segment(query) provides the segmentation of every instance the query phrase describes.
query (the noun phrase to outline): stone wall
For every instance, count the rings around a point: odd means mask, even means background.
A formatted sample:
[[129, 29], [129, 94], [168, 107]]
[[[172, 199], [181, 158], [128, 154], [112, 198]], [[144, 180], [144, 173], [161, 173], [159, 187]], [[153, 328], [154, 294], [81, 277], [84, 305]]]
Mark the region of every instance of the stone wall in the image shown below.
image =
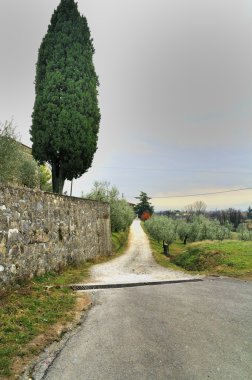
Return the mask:
[[46, 272], [57, 271], [69, 264], [77, 264], [100, 255], [109, 255], [111, 252], [110, 209], [108, 204], [84, 199], [63, 196], [22, 188], [16, 188], [0, 186], [0, 287], [15, 283], [21, 280], [29, 279], [36, 275], [40, 275]]

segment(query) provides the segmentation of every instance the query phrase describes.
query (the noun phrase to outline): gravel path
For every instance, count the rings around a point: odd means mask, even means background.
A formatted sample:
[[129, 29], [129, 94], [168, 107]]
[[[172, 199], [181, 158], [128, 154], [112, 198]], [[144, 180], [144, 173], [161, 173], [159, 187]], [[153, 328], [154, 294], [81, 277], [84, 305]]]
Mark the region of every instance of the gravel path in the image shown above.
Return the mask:
[[149, 282], [164, 281], [184, 280], [196, 278], [200, 276], [192, 276], [179, 271], [176, 271], [164, 268], [158, 265], [154, 260], [152, 255], [148, 238], [142, 228], [139, 220], [135, 220], [132, 224], [130, 229], [129, 246], [125, 254], [107, 263], [95, 265], [91, 272], [91, 278], [89, 283], [94, 284], [116, 284]]

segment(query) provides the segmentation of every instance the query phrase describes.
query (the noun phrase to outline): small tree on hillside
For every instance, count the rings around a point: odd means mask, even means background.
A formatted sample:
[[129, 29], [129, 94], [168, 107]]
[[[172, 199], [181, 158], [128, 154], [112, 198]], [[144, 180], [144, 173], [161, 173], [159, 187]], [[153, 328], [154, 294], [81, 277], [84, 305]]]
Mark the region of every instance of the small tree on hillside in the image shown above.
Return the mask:
[[52, 168], [52, 179], [53, 191], [62, 194], [65, 179], [71, 180], [84, 174], [92, 164], [93, 156], [97, 148], [97, 137], [100, 119], [100, 112], [98, 106], [97, 94], [98, 78], [95, 71], [92, 59], [94, 51], [92, 40], [86, 18], [80, 15], [76, 3], [72, 0], [62, 0], [52, 16], [50, 25], [40, 47], [36, 71], [35, 90], [36, 95], [32, 120], [31, 134], [33, 145], [32, 149], [33, 155], [40, 163], [49, 162]]
[[13, 127], [12, 122], [6, 122], [4, 123], [0, 123], [0, 183], [5, 183], [3, 184], [9, 183], [18, 182], [17, 179], [19, 171], [20, 153], [20, 147], [17, 141], [16, 142], [17, 137], [15, 133], [15, 128]]
[[95, 201], [109, 202], [110, 206], [111, 228], [112, 232], [117, 232], [122, 231], [128, 228], [132, 222], [135, 216], [133, 208], [129, 204], [125, 199], [120, 199], [119, 194], [119, 190], [114, 186], [110, 187], [109, 182], [105, 181], [95, 181], [92, 189], [90, 193], [86, 195], [81, 195], [88, 199], [97, 200]]
[[177, 234], [177, 224], [173, 219], [165, 217], [166, 216], [155, 216], [150, 219], [146, 221], [145, 225], [148, 231], [152, 237], [156, 240], [160, 242], [161, 240], [163, 243], [163, 248], [165, 243], [167, 246], [167, 253], [169, 256], [169, 248], [176, 238]]
[[39, 188], [45, 191], [51, 191], [51, 173], [49, 169], [43, 165], [39, 167], [37, 163], [29, 152], [27, 154], [27, 148], [19, 142], [13, 126], [11, 122], [7, 122], [3, 123], [0, 123], [0, 183], [8, 184], [12, 184], [29, 187], [30, 188]]
[[20, 184], [29, 188], [35, 188], [39, 186], [39, 168], [32, 156], [28, 157], [26, 157], [23, 153], [23, 158], [19, 166], [19, 176], [18, 174]]
[[247, 241], [251, 241], [252, 239], [252, 231], [248, 229], [248, 225], [245, 223], [241, 223], [238, 228], [237, 230], [239, 239], [242, 240]]
[[145, 220], [153, 214], [154, 210], [153, 206], [150, 204], [149, 200], [151, 199], [146, 193], [141, 191], [140, 196], [135, 198], [140, 200], [140, 202], [139, 203], [135, 205], [134, 209], [139, 218], [143, 217], [144, 219]]

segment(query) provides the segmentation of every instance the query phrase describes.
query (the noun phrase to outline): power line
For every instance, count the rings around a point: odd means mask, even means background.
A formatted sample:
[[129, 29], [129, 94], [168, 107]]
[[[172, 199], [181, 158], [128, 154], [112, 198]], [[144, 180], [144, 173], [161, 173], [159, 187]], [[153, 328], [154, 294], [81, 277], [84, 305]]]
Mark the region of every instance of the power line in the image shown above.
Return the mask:
[[[243, 191], [248, 190], [252, 190], [252, 187], [250, 187], [246, 188], [232, 189], [229, 190], [213, 192], [201, 193], [194, 194], [178, 195], [173, 195], [169, 196], [161, 197], [150, 196], [150, 198], [155, 199], [159, 199], [176, 198], [191, 197], [198, 196], [213, 195], [226, 193], [235, 192]], [[134, 198], [136, 198], [135, 196]]]
[[227, 171], [203, 170], [195, 170], [179, 169], [173, 168], [175, 169], [163, 168], [152, 168], [128, 167], [108, 166], [96, 166], [96, 168], [105, 169], [110, 169], [127, 170], [131, 170], [150, 171], [158, 171], [173, 172], [192, 173], [204, 173], [223, 174], [252, 174], [252, 171], [233, 171], [225, 170]]

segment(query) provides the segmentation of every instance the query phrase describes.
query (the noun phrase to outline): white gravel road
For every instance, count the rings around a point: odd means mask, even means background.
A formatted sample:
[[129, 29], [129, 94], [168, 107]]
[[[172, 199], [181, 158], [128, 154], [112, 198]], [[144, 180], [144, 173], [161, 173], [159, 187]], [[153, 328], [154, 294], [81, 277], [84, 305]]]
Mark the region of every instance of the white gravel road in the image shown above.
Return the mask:
[[164, 268], [158, 265], [154, 260], [152, 255], [148, 238], [142, 228], [139, 220], [134, 220], [130, 228], [129, 245], [127, 251], [120, 257], [106, 263], [95, 265], [92, 269], [91, 274], [91, 278], [88, 283], [93, 284], [116, 284], [149, 282], [164, 281], [184, 280], [196, 278], [200, 276], [191, 276], [182, 272]]

